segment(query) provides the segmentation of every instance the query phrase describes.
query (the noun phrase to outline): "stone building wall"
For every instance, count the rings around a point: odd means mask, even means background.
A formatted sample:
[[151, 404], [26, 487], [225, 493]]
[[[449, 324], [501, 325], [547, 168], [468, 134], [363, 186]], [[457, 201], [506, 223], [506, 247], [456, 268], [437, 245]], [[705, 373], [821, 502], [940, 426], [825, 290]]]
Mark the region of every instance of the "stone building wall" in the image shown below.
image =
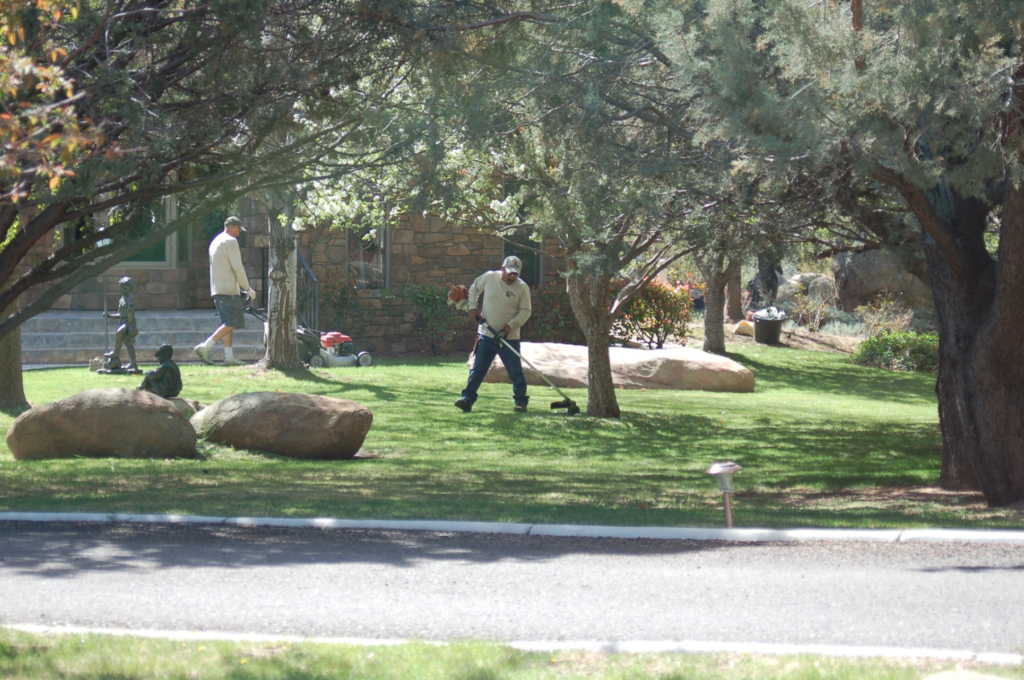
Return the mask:
[[[111, 268], [105, 274], [89, 279], [59, 298], [51, 305], [51, 309], [102, 310], [105, 290], [108, 307], [112, 309], [116, 308], [119, 296], [118, 280], [125, 275], [132, 277], [135, 287], [133, 292], [137, 309], [186, 309], [194, 307], [197, 278], [192, 262], [178, 262], [175, 267], [138, 267], [126, 262]], [[31, 250], [29, 262], [35, 263], [51, 255], [54, 249], [54, 234], [49, 234]], [[23, 297], [23, 303], [27, 304], [37, 299], [46, 290], [41, 288], [29, 291]], [[194, 238], [192, 244], [193, 255], [198, 248]], [[28, 266], [23, 266], [22, 271], [27, 270]]]
[[[357, 289], [355, 293], [361, 304], [361, 318], [340, 317], [323, 302], [331, 297], [329, 293], [321, 295], [321, 319], [351, 326], [321, 330], [340, 330], [363, 342], [370, 351], [385, 354], [430, 351], [429, 344], [418, 336], [415, 326], [418, 316], [414, 306], [404, 291], [408, 284], [433, 284], [444, 290], [456, 284], [469, 285], [484, 271], [500, 268], [505, 252], [503, 240], [493, 234], [476, 228], [449, 223], [438, 216], [403, 216], [384, 236], [380, 247], [388, 252], [386, 287]], [[320, 281], [323, 290], [339, 285], [359, 286], [352, 278], [355, 268], [352, 261], [353, 241], [358, 235], [341, 229], [326, 227], [305, 232], [300, 241], [300, 249]], [[473, 327], [467, 323], [464, 329], [457, 328], [438, 340], [440, 352], [471, 350], [474, 339]], [[549, 254], [541, 268], [544, 285], [550, 285], [558, 275], [560, 251], [553, 241], [544, 245], [544, 250]], [[539, 282], [527, 281], [533, 288]]]
[[[331, 319], [331, 310], [324, 307], [325, 293], [333, 285], [352, 285], [360, 302], [361, 318], [349, 327], [319, 329], [348, 332], [375, 353], [394, 354], [429, 351], [429, 346], [416, 334], [417, 311], [404, 293], [407, 284], [431, 284], [446, 288], [456, 284], [470, 285], [481, 272], [499, 268], [506, 251], [502, 240], [489, 232], [459, 224], [451, 224], [436, 216], [406, 216], [395, 226], [387, 230], [377, 248], [387, 264], [378, 280], [361, 287], [352, 279], [355, 268], [353, 243], [359, 244], [359, 235], [340, 229], [326, 227], [304, 231], [299, 238], [299, 249], [321, 282], [321, 320], [341, 325], [343, 320]], [[197, 224], [192, 226], [188, 258], [168, 268], [119, 266], [78, 286], [54, 304], [53, 309], [102, 310], [104, 284], [109, 308], [116, 308], [119, 293], [117, 282], [125, 273], [133, 278], [136, 310], [213, 308], [209, 292], [208, 238]], [[243, 262], [259, 303], [265, 304], [268, 223], [265, 213], [257, 201], [243, 200], [239, 213], [247, 230], [240, 239]], [[440, 351], [461, 351], [472, 346], [473, 332], [469, 324], [440, 340]], [[552, 241], [542, 247], [552, 257], [543, 257], [542, 285], [550, 285], [558, 273], [560, 253]], [[53, 252], [53, 237], [34, 247], [31, 258], [45, 258]], [[535, 288], [539, 281], [526, 281]]]

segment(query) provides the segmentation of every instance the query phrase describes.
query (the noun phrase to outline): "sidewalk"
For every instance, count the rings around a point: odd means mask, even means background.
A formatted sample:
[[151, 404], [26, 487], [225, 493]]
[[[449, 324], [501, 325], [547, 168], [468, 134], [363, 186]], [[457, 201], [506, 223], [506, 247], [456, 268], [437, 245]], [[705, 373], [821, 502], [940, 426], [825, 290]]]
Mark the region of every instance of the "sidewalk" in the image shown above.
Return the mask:
[[293, 518], [212, 517], [208, 516], [82, 513], [0, 512], [0, 521], [59, 522], [119, 522], [169, 524], [213, 524], [270, 527], [485, 533], [562, 537], [757, 542], [848, 541], [895, 543], [990, 543], [1024, 545], [1024, 531], [957, 529], [783, 529], [741, 528], [725, 529], [670, 527], [636, 527], [416, 520], [357, 520], [326, 518], [299, 519]]

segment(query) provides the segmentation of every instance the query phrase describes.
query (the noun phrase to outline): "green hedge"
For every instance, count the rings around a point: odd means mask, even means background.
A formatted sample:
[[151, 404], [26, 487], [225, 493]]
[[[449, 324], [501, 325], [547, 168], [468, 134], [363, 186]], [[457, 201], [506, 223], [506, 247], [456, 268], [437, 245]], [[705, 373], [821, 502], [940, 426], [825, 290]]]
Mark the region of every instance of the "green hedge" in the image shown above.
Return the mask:
[[[616, 337], [639, 340], [651, 348], [661, 348], [667, 339], [685, 334], [690, 315], [692, 302], [687, 291], [682, 287], [655, 281], [649, 285], [628, 304], [611, 331]], [[533, 311], [525, 332], [531, 342], [558, 342], [574, 344], [586, 344], [585, 338], [577, 323], [566, 289], [564, 280], [557, 280], [552, 285], [531, 291]], [[617, 292], [625, 282], [616, 281], [612, 289]]]
[[452, 339], [461, 322], [461, 316], [455, 307], [447, 304], [449, 290], [448, 286], [425, 283], [423, 284], [407, 284], [402, 292], [409, 300], [417, 316], [414, 328], [419, 338], [430, 350], [432, 356], [437, 356], [445, 342]]
[[577, 323], [566, 288], [564, 280], [560, 279], [543, 288], [536, 288], [531, 290], [532, 315], [524, 328], [524, 339], [534, 342], [554, 342], [574, 344], [586, 344], [585, 338]]
[[868, 338], [861, 343], [853, 359], [858, 364], [902, 371], [935, 372], [938, 367], [938, 336], [908, 332], [886, 331], [878, 335]]

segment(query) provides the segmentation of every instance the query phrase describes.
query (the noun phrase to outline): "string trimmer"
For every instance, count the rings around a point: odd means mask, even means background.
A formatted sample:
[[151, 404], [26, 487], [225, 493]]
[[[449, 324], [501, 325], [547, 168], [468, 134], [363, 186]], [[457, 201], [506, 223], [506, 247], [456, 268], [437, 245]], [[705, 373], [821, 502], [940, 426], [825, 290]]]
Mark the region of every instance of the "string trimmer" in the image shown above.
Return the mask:
[[503, 331], [497, 331], [486, 323], [483, 317], [479, 317], [480, 321], [492, 334], [496, 340], [503, 344], [538, 373], [550, 387], [557, 391], [564, 399], [551, 403], [550, 408], [555, 409], [567, 408], [567, 415], [573, 416], [580, 413], [582, 409], [549, 379], [533, 364], [528, 360], [507, 341]]

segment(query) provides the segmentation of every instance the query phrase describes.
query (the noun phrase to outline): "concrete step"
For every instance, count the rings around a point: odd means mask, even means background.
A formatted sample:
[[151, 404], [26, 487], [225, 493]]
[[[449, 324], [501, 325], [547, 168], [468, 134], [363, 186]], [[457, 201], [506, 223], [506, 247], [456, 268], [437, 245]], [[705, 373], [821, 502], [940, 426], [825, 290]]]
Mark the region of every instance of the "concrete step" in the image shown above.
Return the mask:
[[[46, 364], [85, 363], [104, 352], [105, 347], [113, 348], [118, 320], [107, 320], [108, 333], [104, 334], [104, 320], [98, 311], [48, 311], [22, 324], [22, 364]], [[174, 357], [175, 361], [197, 361], [192, 348], [207, 338], [220, 324], [215, 310], [188, 310], [136, 312], [139, 334], [135, 341], [137, 360], [148, 363], [154, 361], [153, 354], [161, 344], [170, 344], [175, 348]], [[244, 361], [253, 361], [264, 357], [263, 324], [255, 318], [246, 317], [247, 328], [234, 331], [233, 343], [235, 356]], [[218, 344], [211, 355], [218, 362], [223, 358], [223, 344]], [[122, 349], [122, 360], [127, 360], [127, 353]]]

